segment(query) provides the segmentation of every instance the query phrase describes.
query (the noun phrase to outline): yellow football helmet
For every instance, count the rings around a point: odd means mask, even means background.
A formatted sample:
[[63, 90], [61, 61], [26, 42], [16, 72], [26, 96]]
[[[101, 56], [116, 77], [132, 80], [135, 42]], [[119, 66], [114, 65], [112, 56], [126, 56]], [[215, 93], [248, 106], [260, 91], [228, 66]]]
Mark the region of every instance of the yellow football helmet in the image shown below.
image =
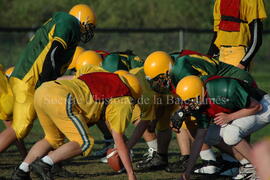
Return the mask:
[[76, 67], [76, 64], [77, 60], [81, 53], [82, 53], [86, 50], [85, 49], [79, 46], [77, 46], [75, 51], [71, 62], [68, 68], [68, 69], [72, 69]]
[[180, 96], [180, 98], [184, 101], [191, 99], [196, 99], [200, 98], [201, 101], [204, 97], [204, 92], [205, 92], [204, 88], [204, 84], [203, 81], [197, 76], [191, 75], [185, 77], [178, 82], [176, 89], [176, 94]]
[[9, 68], [5, 71], [5, 75], [8, 77], [10, 77], [14, 69], [14, 66], [13, 66]]
[[119, 71], [114, 72], [123, 78], [125, 80], [131, 91], [132, 96], [136, 99], [140, 98], [142, 94], [142, 90], [140, 82], [135, 75], [132, 74], [126, 71], [122, 70], [117, 70]]
[[91, 8], [90, 6], [83, 4], [79, 4], [72, 7], [72, 9], [68, 13], [74, 16], [80, 21], [81, 29], [82, 34], [81, 37], [82, 42], [87, 42], [91, 39], [92, 39], [94, 35], [94, 31], [96, 24], [96, 17], [94, 12]]
[[156, 77], [157, 75], [164, 74], [170, 71], [172, 67], [173, 63], [173, 61], [169, 54], [163, 51], [156, 51], [152, 53], [146, 58], [144, 65], [144, 71], [148, 79], [152, 79]]
[[83, 67], [84, 66], [89, 64], [97, 66], [101, 66], [102, 60], [101, 56], [96, 53], [96, 52], [91, 50], [87, 50], [87, 51], [82, 52], [78, 58], [76, 64], [76, 69], [77, 71]]

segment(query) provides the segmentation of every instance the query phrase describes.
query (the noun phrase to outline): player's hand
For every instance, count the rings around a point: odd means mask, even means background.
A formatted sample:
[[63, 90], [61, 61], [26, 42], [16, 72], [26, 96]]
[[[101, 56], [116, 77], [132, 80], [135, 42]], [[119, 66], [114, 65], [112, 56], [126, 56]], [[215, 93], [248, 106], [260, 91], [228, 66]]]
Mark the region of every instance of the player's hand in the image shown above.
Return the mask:
[[180, 134], [180, 129], [174, 128], [171, 121], [170, 122], [169, 124], [172, 131], [178, 134], [179, 132]]
[[222, 126], [229, 123], [231, 121], [232, 121], [230, 114], [223, 113], [221, 112], [222, 113], [218, 113], [215, 115], [214, 122], [217, 126], [218, 125]]

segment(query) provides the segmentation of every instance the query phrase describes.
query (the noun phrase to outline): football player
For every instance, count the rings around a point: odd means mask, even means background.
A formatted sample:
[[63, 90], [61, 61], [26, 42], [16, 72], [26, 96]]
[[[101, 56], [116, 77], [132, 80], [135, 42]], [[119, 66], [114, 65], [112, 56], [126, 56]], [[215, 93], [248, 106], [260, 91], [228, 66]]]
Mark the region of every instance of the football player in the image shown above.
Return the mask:
[[[141, 90], [140, 83], [134, 75], [126, 74], [120, 76], [116, 74], [107, 72], [97, 72], [93, 69], [94, 72], [85, 74], [86, 73], [78, 72], [75, 79], [69, 80], [58, 80], [45, 83], [35, 91], [34, 103], [37, 114], [42, 127], [45, 133], [45, 138], [36, 143], [32, 148], [23, 162], [14, 172], [12, 178], [15, 179], [30, 179], [29, 172], [29, 163], [33, 170], [45, 179], [52, 179], [50, 170], [53, 164], [80, 154], [87, 155], [91, 152], [94, 141], [93, 137], [89, 134], [88, 124], [96, 123], [103, 116], [111, 131], [119, 154], [128, 175], [128, 179], [132, 180], [136, 179], [129, 156], [129, 152], [123, 137], [124, 132], [131, 119], [132, 113], [136, 99], [141, 96]], [[65, 136], [70, 142], [64, 143]], [[53, 151], [46, 155], [51, 149]], [[41, 160], [37, 157], [43, 157]]]
[[[8, 80], [14, 68], [13, 66], [9, 68], [4, 72], [4, 68], [1, 68], [0, 77], [0, 85], [1, 89], [0, 94], [0, 119], [4, 121], [3, 122], [7, 128], [10, 127], [11, 127], [12, 113], [14, 102], [13, 98], [13, 94], [10, 86]], [[22, 157], [25, 157], [27, 153], [26, 149], [22, 140], [16, 140], [15, 143]], [[2, 64], [1, 67], [3, 67]]]
[[175, 114], [179, 118], [173, 118], [172, 125], [173, 129], [176, 130], [180, 128], [182, 122], [187, 120], [186, 116], [194, 116], [196, 119], [199, 127], [197, 131], [195, 140], [191, 155], [188, 161], [187, 169], [181, 179], [189, 179], [191, 171], [192, 170], [202, 146], [205, 138], [206, 143], [210, 145], [218, 145], [224, 147], [224, 145], [237, 151], [248, 160], [240, 169], [239, 174], [243, 175], [242, 179], [251, 178], [256, 178], [256, 173], [255, 168], [251, 165], [255, 163], [251, 157], [251, 146], [244, 138], [254, 132], [268, 124], [270, 121], [270, 95], [257, 88], [251, 87], [242, 81], [226, 77], [214, 76], [203, 76], [200, 78], [196, 76], [188, 76], [179, 81], [176, 88], [176, 92], [184, 102], [184, 106]]
[[[174, 90], [178, 82], [184, 77], [190, 75], [208, 75], [206, 74], [225, 76], [238, 78], [243, 80], [249, 84], [255, 86], [255, 83], [253, 79], [250, 74], [245, 71], [235, 67], [218, 61], [206, 55], [200, 54], [200, 53], [188, 50], [183, 50], [185, 51], [170, 54], [171, 56], [165, 52], [159, 51], [154, 52], [149, 55], [146, 60], [144, 64], [144, 70], [147, 78], [153, 89], [157, 92], [161, 93], [166, 94]], [[179, 171], [179, 169], [185, 169], [185, 167], [181, 167], [186, 164], [190, 150], [190, 148], [185, 147], [190, 147], [190, 138], [187, 138], [188, 130], [183, 127], [183, 130], [177, 136], [181, 151], [183, 151], [182, 153], [186, 157], [180, 157], [180, 161], [174, 165], [169, 166], [166, 170], [170, 172], [175, 171]], [[204, 159], [208, 161], [215, 160], [213, 153], [209, 152], [209, 148], [206, 144], [203, 149], [204, 153], [201, 154], [207, 154]], [[211, 168], [215, 168], [213, 165]], [[214, 169], [210, 171], [216, 171]]]
[[0, 135], [0, 153], [4, 150], [13, 142], [17, 139], [22, 139], [29, 133], [36, 115], [34, 108], [33, 101], [35, 89], [40, 86], [44, 82], [53, 80], [62, 75], [66, 70], [71, 62], [73, 56], [78, 43], [81, 41], [86, 43], [93, 38], [96, 21], [95, 14], [88, 5], [78, 4], [71, 9], [69, 13], [63, 12], [57, 12], [45, 23], [36, 32], [21, 55], [10, 78], [10, 83], [13, 93], [15, 101], [14, 104], [12, 126], [4, 130]]

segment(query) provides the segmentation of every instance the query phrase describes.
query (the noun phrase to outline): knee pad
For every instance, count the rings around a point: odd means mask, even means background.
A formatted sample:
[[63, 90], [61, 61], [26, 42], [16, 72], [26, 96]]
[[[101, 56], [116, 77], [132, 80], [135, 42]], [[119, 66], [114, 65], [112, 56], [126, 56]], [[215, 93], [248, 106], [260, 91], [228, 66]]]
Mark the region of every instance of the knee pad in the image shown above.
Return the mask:
[[240, 132], [240, 128], [236, 126], [230, 125], [229, 125], [223, 129], [222, 137], [223, 137], [224, 142], [228, 145], [232, 146], [240, 142], [242, 138], [241, 139]]

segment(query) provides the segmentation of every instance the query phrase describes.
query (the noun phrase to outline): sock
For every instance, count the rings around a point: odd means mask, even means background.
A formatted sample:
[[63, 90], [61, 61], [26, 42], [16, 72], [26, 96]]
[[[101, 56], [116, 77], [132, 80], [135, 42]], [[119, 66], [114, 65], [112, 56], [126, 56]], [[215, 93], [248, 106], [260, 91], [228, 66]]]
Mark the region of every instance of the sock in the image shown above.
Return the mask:
[[204, 150], [200, 152], [200, 155], [201, 159], [206, 160], [207, 160], [210, 161], [208, 160], [216, 161], [216, 158], [214, 152], [210, 149], [206, 149], [208, 150]]
[[154, 139], [154, 140], [146, 142], [149, 148], [151, 148], [155, 151], [157, 151], [157, 139]]
[[46, 156], [41, 159], [43, 162], [52, 166], [54, 163], [50, 157], [48, 156]]
[[239, 162], [237, 160], [228, 154], [226, 153], [222, 153], [221, 155], [223, 160], [225, 160], [231, 162]]
[[20, 169], [25, 172], [29, 172], [30, 171], [29, 168], [29, 164], [25, 162], [21, 162], [23, 163], [19, 166], [19, 170]]
[[239, 161], [241, 165], [249, 164], [250, 163], [247, 159], [243, 158], [245, 159], [242, 159]]

